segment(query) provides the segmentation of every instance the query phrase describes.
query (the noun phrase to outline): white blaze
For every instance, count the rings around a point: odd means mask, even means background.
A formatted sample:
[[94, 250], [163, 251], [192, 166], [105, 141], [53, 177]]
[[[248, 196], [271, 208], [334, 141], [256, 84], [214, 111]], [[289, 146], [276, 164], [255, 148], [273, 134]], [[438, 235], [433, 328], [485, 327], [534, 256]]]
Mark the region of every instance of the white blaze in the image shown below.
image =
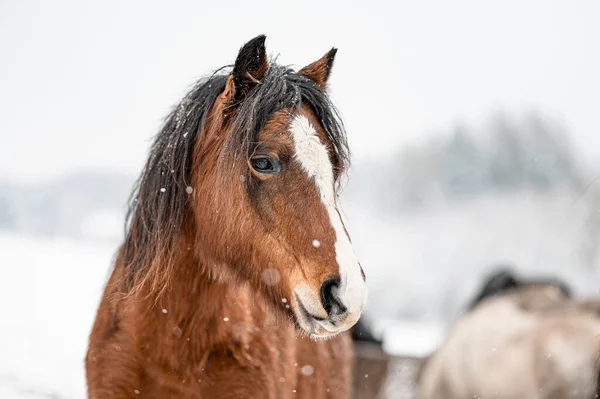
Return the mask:
[[341, 279], [341, 286], [338, 293], [342, 302], [348, 309], [349, 313], [361, 313], [364, 305], [366, 294], [365, 285], [359, 265], [337, 209], [334, 187], [334, 179], [333, 168], [327, 148], [321, 141], [315, 129], [305, 116], [297, 115], [292, 122], [290, 130], [295, 148], [295, 158], [309, 177], [313, 179], [330, 219], [331, 224], [336, 234], [335, 251]]

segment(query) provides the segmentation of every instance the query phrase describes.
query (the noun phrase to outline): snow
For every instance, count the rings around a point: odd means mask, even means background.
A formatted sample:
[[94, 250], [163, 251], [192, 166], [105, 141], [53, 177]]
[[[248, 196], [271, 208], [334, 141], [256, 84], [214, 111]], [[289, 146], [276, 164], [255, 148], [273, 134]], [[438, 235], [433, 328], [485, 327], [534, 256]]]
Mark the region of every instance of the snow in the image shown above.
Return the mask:
[[281, 279], [280, 273], [277, 269], [273, 268], [267, 268], [269, 269], [265, 269], [262, 273], [262, 279], [264, 283], [271, 286], [276, 284], [280, 281], [280, 277]]
[[406, 356], [418, 358], [426, 357], [434, 351], [442, 341], [445, 333], [445, 327], [442, 323], [430, 322], [400, 321], [394, 321], [384, 330], [383, 337], [383, 348], [386, 353], [397, 356]]
[[314, 372], [314, 367], [311, 365], [304, 365], [300, 370], [301, 373], [306, 376], [311, 376]]
[[2, 257], [0, 271], [4, 278], [0, 279], [0, 302], [3, 306], [3, 316], [0, 320], [0, 396], [5, 399], [18, 398], [85, 398], [84, 368], [83, 363], [88, 337], [116, 245], [92, 245], [77, 241], [37, 239], [0, 234], [0, 250]]

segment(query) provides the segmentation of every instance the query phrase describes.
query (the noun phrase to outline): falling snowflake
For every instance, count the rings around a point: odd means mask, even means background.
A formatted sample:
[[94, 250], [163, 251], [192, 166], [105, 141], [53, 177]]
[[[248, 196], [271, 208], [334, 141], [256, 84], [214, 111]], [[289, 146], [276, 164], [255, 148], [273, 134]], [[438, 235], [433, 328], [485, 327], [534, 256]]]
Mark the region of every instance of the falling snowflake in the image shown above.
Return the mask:
[[320, 241], [315, 239], [315, 240], [312, 241], [312, 243], [313, 247], [318, 248], [319, 248], [321, 244], [320, 245]]
[[192, 194], [193, 192], [193, 188], [191, 186], [187, 186], [185, 190], [187, 194]]
[[168, 310], [164, 308], [162, 309], [162, 313], [166, 314], [167, 312], [168, 314]]
[[271, 286], [277, 284], [280, 280], [280, 275], [279, 271], [273, 268], [269, 268], [265, 270], [264, 270], [262, 274], [262, 279], [264, 283]]

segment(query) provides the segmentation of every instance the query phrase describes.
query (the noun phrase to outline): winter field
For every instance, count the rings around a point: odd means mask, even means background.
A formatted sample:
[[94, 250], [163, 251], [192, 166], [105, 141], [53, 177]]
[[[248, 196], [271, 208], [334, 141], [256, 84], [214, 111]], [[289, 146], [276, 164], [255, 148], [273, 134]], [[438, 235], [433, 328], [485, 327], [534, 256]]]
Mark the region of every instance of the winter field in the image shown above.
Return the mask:
[[[581, 295], [596, 295], [600, 286], [593, 249], [589, 244], [589, 209], [585, 201], [572, 194], [523, 194], [502, 196], [481, 197], [452, 206], [448, 205], [387, 220], [363, 212], [348, 203], [345, 208], [346, 217], [356, 250], [367, 275], [370, 289], [367, 315], [377, 333], [384, 338], [384, 346], [390, 354], [422, 356], [432, 349], [439, 338], [439, 326], [452, 320], [476, 291], [484, 274], [497, 262], [512, 262], [523, 275], [550, 275], [562, 277]], [[118, 240], [99, 242], [19, 236], [0, 232], [0, 300], [3, 316], [0, 320], [0, 398], [85, 398], [83, 362], [88, 334]]]
[[0, 322], [0, 398], [83, 398], [85, 393], [83, 362], [87, 338], [115, 245], [95, 245], [82, 242], [62, 240], [47, 240], [5, 235], [0, 235], [0, 245], [2, 256], [2, 274], [6, 277], [0, 280], [0, 299], [4, 309], [4, 316]]

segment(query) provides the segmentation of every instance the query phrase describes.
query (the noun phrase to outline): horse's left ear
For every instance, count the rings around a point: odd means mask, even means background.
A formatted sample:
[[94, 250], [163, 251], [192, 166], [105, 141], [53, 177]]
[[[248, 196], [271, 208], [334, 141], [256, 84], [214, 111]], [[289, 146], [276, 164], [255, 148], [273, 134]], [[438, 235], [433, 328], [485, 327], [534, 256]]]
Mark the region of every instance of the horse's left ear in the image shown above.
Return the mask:
[[266, 35], [259, 35], [245, 44], [240, 50], [236, 59], [231, 76], [233, 87], [233, 103], [237, 104], [243, 100], [254, 86], [262, 79], [268, 68], [268, 63], [265, 45]]
[[337, 50], [336, 48], [332, 48], [331, 50], [320, 59], [301, 69], [298, 73], [304, 75], [312, 80], [320, 86], [326, 88], [328, 79], [332, 68]]

